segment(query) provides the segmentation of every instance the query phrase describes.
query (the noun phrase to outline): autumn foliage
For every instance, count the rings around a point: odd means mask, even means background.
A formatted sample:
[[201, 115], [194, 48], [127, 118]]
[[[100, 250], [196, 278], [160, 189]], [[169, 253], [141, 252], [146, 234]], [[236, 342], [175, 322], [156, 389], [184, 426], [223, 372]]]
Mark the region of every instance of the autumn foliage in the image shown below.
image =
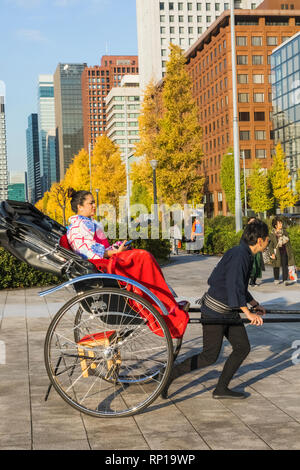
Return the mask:
[[66, 172], [65, 177], [58, 183], [54, 183], [48, 192], [46, 192], [41, 200], [37, 202], [36, 207], [43, 212], [64, 225], [66, 225], [69, 217], [73, 214], [70, 204], [70, 200], [67, 194], [70, 187], [76, 190], [85, 190], [90, 191], [91, 188], [96, 201], [96, 189], [98, 189], [99, 200], [99, 204], [110, 204], [118, 208], [119, 197], [125, 195], [126, 191], [126, 175], [125, 166], [121, 159], [120, 151], [116, 145], [105, 135], [98, 138], [89, 158], [89, 154], [83, 149], [75, 156], [72, 163]]

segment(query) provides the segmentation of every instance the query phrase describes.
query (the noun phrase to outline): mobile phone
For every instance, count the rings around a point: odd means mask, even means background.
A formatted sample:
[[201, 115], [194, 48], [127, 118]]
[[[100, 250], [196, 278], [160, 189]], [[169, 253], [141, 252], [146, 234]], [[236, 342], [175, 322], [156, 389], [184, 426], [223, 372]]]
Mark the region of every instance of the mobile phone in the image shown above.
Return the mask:
[[129, 246], [133, 241], [134, 240], [130, 240], [126, 242], [124, 246]]

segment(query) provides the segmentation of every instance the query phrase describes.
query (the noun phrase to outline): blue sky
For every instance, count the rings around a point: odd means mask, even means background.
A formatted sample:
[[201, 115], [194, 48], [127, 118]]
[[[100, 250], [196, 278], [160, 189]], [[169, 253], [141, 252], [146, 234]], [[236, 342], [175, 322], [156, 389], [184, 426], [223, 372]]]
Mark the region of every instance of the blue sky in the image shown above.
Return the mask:
[[27, 119], [30, 114], [37, 111], [37, 82], [39, 74], [54, 73], [58, 62], [85, 62], [90, 66], [99, 64], [101, 56], [106, 54], [119, 55], [137, 55], [136, 8], [136, 0], [0, 0], [0, 80], [4, 81], [6, 86], [6, 108], [9, 170], [26, 170], [26, 137]]

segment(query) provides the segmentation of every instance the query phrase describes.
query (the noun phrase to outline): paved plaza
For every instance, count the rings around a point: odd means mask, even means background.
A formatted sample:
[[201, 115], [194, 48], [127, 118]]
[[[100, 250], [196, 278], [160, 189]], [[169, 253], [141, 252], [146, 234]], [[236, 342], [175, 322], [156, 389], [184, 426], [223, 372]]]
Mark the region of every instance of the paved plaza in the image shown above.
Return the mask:
[[[235, 376], [231, 386], [248, 394], [248, 399], [239, 401], [227, 400], [214, 400], [211, 395], [230, 348], [226, 340], [217, 364], [208, 368], [191, 372], [181, 376], [172, 383], [168, 400], [157, 399], [144, 413], [128, 418], [95, 418], [79, 413], [62, 400], [53, 389], [46, 403], [44, 399], [49, 382], [44, 365], [43, 348], [46, 331], [52, 316], [67, 299], [66, 293], [62, 291], [44, 298], [38, 296], [39, 288], [0, 291], [0, 449], [37, 450], [72, 449], [85, 450], [219, 450], [228, 449], [245, 450], [291, 450], [300, 449], [300, 323], [272, 323], [257, 327], [247, 325], [252, 351]], [[215, 257], [181, 254], [171, 258], [170, 263], [163, 268], [167, 280], [177, 293], [179, 298], [189, 298], [193, 301], [204, 293], [207, 287], [207, 278], [219, 259]], [[292, 309], [300, 311], [300, 283], [289, 286], [274, 286], [271, 267], [266, 267], [262, 284], [251, 291], [255, 298], [269, 309]], [[202, 325], [188, 325], [179, 361], [202, 350]], [[191, 313], [191, 317], [200, 315]]]

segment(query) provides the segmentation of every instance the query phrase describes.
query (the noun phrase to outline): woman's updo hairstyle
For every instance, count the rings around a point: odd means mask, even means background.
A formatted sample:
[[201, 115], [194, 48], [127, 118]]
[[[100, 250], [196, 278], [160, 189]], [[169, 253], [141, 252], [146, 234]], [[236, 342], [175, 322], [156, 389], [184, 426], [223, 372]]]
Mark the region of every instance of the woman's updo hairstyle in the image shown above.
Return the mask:
[[84, 202], [87, 196], [91, 194], [89, 191], [82, 190], [78, 191], [76, 191], [72, 188], [68, 188], [68, 192], [67, 194], [70, 199], [71, 197], [71, 207], [74, 213], [77, 213], [78, 211], [78, 205], [83, 205]]

